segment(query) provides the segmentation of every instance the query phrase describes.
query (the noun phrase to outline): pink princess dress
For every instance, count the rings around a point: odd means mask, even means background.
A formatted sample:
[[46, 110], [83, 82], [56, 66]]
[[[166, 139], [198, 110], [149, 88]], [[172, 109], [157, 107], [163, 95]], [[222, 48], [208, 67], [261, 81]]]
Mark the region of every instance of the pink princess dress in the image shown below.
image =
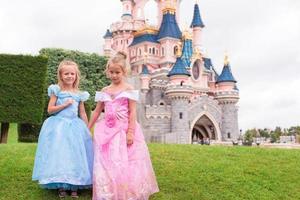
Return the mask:
[[119, 93], [112, 98], [112, 95], [106, 92], [96, 92], [95, 100], [98, 101], [104, 102], [105, 107], [105, 112], [104, 119], [96, 122], [94, 133], [94, 157], [93, 180], [93, 200], [147, 200], [150, 195], [159, 191], [154, 172], [152, 166], [148, 150], [140, 125], [136, 122], [133, 144], [127, 147], [126, 134], [128, 128], [129, 114], [129, 99], [136, 101], [138, 100], [138, 90], [133, 90], [129, 91], [123, 91]]

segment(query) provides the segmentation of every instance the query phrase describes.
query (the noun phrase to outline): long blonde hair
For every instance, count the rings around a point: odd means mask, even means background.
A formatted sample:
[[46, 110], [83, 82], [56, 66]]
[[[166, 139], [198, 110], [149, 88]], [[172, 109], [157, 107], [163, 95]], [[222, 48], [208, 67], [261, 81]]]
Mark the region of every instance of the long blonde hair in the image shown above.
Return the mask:
[[127, 56], [125, 52], [120, 51], [118, 52], [112, 57], [111, 57], [107, 63], [105, 71], [106, 75], [108, 72], [109, 66], [112, 65], [119, 65], [121, 68], [125, 76], [127, 76], [127, 75], [130, 71], [130, 66], [127, 60]]
[[76, 76], [75, 80], [73, 84], [73, 89], [75, 90], [79, 90], [80, 77], [80, 73], [78, 65], [74, 61], [68, 60], [65, 60], [61, 61], [59, 65], [57, 70], [57, 74], [58, 84], [60, 88], [63, 88], [63, 83], [62, 76], [61, 74], [64, 68], [64, 66], [68, 65], [70, 66], [74, 66], [76, 72]]

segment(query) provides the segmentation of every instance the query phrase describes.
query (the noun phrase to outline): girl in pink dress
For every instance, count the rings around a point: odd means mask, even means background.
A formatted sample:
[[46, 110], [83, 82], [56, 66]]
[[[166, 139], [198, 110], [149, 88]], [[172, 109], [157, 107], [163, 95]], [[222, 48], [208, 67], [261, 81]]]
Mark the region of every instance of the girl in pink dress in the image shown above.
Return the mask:
[[[95, 98], [97, 105], [89, 123], [91, 129], [95, 123], [94, 134], [94, 158], [93, 181], [93, 200], [147, 200], [151, 194], [159, 191], [149, 154], [140, 125], [136, 121], [136, 103], [138, 100], [138, 91], [133, 89], [130, 85], [125, 82], [126, 72], [126, 54], [119, 52], [108, 62], [106, 70], [107, 75], [111, 79], [111, 83], [108, 87], [103, 88], [101, 92], [96, 92]], [[103, 120], [97, 121], [98, 117], [104, 108], [105, 114]]]

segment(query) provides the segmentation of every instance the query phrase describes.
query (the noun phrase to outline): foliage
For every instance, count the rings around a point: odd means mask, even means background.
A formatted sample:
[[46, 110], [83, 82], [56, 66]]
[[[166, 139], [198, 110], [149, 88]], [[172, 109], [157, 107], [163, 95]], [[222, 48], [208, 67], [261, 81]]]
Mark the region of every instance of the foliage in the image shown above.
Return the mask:
[[269, 138], [270, 136], [269, 132], [266, 128], [264, 129], [258, 129], [259, 135], [262, 137]]
[[89, 92], [91, 95], [90, 102], [89, 100], [90, 105], [94, 106], [94, 99], [95, 91], [98, 91], [108, 84], [108, 80], [104, 72], [107, 60], [107, 57], [100, 56], [94, 53], [93, 54], [85, 53], [77, 51], [61, 49], [49, 48], [45, 48], [40, 50], [40, 55], [48, 57], [48, 84], [57, 84], [57, 68], [60, 62], [65, 59], [69, 59], [75, 61], [79, 66], [80, 72], [81, 70], [81, 75], [80, 88]]
[[0, 122], [36, 123], [40, 123], [42, 119], [42, 115], [45, 102], [43, 97], [45, 88], [46, 88], [47, 58], [42, 56], [14, 55], [1, 54], [0, 57], [0, 116]]

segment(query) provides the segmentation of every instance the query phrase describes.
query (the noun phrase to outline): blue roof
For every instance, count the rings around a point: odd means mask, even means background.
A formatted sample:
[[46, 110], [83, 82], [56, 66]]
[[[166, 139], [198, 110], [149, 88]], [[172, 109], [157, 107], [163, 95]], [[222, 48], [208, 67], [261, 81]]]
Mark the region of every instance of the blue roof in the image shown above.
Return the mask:
[[109, 30], [108, 28], [104, 36], [102, 37], [105, 38], [112, 38], [112, 34]]
[[234, 78], [232, 74], [231, 69], [229, 63], [227, 64], [225, 64], [222, 71], [221, 75], [218, 77], [217, 82], [217, 83], [222, 82], [232, 82], [236, 83], [237, 82]]
[[177, 57], [177, 59], [174, 65], [171, 70], [168, 74], [167, 76], [169, 77], [175, 75], [185, 75], [190, 76], [190, 74], [187, 70], [186, 67], [187, 69], [187, 65], [182, 60], [180, 57]]
[[190, 39], [185, 39], [184, 42], [182, 51], [182, 55], [181, 58], [184, 63], [185, 61], [186, 66], [190, 67], [191, 62], [191, 58], [193, 53], [192, 40]]
[[157, 38], [158, 40], [163, 38], [168, 37], [174, 38], [181, 39], [182, 34], [177, 23], [175, 16], [176, 15], [168, 12], [166, 12], [163, 16], [162, 22], [161, 24]]
[[199, 7], [197, 3], [196, 5], [195, 3], [194, 10], [193, 20], [190, 26], [191, 28], [195, 27], [199, 27], [203, 28], [204, 26], [204, 25], [201, 18], [200, 13]]
[[204, 65], [206, 69], [211, 70], [213, 66], [210, 58], [207, 58], [203, 57]]
[[133, 41], [132, 42], [129, 46], [132, 46], [146, 41], [149, 42], [156, 43], [160, 43], [157, 40], [157, 35], [153, 34], [146, 33], [146, 34], [141, 35], [134, 37]]
[[143, 68], [141, 74], [147, 75], [148, 73], [149, 75], [149, 71], [146, 65], [144, 64], [143, 63]]

